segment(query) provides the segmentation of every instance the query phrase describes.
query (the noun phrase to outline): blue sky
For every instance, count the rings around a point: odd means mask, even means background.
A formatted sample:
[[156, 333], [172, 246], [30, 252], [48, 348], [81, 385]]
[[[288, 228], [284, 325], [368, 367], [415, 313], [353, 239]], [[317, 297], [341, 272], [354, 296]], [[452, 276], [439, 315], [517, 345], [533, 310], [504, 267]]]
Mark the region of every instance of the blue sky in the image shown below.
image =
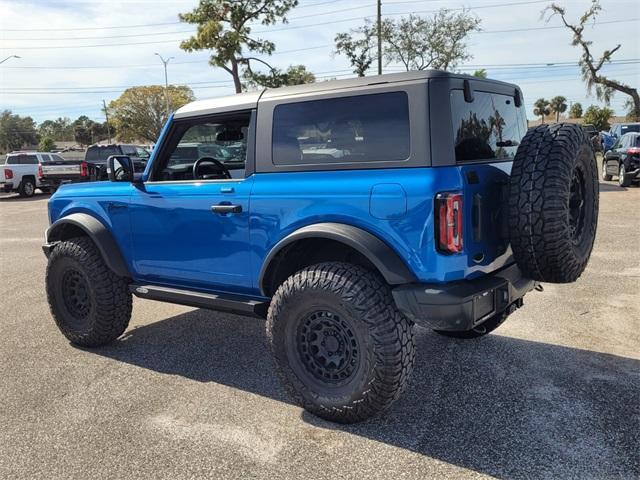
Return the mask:
[[[155, 52], [175, 57], [169, 64], [169, 82], [190, 85], [198, 99], [233, 94], [231, 78], [225, 71], [209, 67], [206, 52], [185, 53], [177, 45], [195, 29], [190, 25], [178, 23], [177, 13], [190, 11], [198, 0], [161, 0], [126, 2], [102, 1], [1, 1], [0, 5], [0, 60], [10, 55], [20, 55], [0, 65], [0, 108], [31, 116], [38, 121], [63, 116], [74, 118], [82, 114], [101, 120], [101, 101], [116, 99], [126, 86], [164, 83], [164, 70]], [[588, 97], [577, 67], [562, 63], [577, 61], [581, 50], [570, 45], [570, 35], [557, 17], [547, 23], [539, 16], [549, 1], [521, 0], [383, 0], [383, 15], [395, 18], [408, 13], [425, 14], [443, 7], [454, 8], [469, 7], [482, 21], [482, 31], [471, 36], [468, 43], [473, 58], [460, 67], [463, 72], [485, 67], [490, 77], [519, 84], [523, 90], [529, 118], [533, 117], [531, 105], [536, 98], [563, 95], [571, 102], [600, 104], [594, 96]], [[287, 25], [256, 26], [254, 31], [264, 38], [275, 42], [278, 50], [268, 61], [278, 67], [302, 63], [320, 78], [352, 76], [345, 58], [331, 54], [334, 34], [359, 26], [365, 17], [375, 17], [375, 0], [301, 0], [299, 7], [291, 11]], [[585, 29], [596, 54], [621, 42], [622, 47], [614, 58], [637, 62], [607, 66], [604, 71], [619, 80], [640, 88], [640, 42], [636, 39], [640, 20], [640, 0], [602, 0], [603, 9], [596, 24]], [[590, 0], [556, 0], [566, 7], [571, 18], [576, 18], [589, 6]], [[611, 105], [617, 113], [622, 114], [625, 95], [616, 94]], [[388, 65], [384, 71], [398, 71], [398, 66]]]

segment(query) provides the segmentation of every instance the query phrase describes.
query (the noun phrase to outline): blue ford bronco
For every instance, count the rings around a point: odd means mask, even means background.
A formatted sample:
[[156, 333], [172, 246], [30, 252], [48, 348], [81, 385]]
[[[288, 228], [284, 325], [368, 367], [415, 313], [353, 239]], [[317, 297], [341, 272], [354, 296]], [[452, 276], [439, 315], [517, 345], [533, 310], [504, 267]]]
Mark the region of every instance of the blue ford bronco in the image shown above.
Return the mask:
[[48, 258], [46, 289], [52, 315], [61, 332], [74, 344], [92, 348], [115, 340], [126, 330], [132, 311], [132, 296], [266, 318], [266, 336], [281, 380], [294, 399], [308, 411], [335, 422], [360, 421], [387, 409], [405, 388], [414, 363], [413, 324], [423, 325], [449, 337], [476, 338], [496, 329], [523, 301], [523, 297], [541, 282], [573, 283], [586, 267], [595, 237], [598, 203], [597, 170], [592, 146], [579, 127], [569, 124], [542, 125], [528, 130], [522, 94], [516, 85], [438, 71], [422, 71], [319, 83], [253, 92], [190, 103], [176, 111], [166, 124], [143, 174], [135, 173], [130, 157], [119, 155], [108, 158], [109, 181], [62, 186], [49, 202], [50, 222], [43, 249]]

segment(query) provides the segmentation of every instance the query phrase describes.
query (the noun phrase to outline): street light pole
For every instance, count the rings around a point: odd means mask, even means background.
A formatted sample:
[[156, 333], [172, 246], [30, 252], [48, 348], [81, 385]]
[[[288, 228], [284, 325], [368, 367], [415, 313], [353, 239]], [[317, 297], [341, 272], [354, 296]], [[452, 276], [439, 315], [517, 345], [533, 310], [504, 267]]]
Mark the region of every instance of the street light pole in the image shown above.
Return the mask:
[[174, 58], [175, 57], [170, 57], [165, 60], [160, 54], [156, 52], [157, 53], [153, 53], [160, 58], [164, 66], [165, 82], [165, 94], [166, 110], [167, 118], [169, 115], [169, 106], [168, 87], [168, 83], [167, 66], [170, 60]]
[[378, 75], [382, 75], [382, 25], [381, 0], [377, 0], [377, 38], [378, 70]]
[[1, 61], [0, 60], [0, 64], [1, 64], [8, 60], [12, 58], [14, 58], [18, 59], [22, 57], [16, 55], [12, 55], [7, 57]]

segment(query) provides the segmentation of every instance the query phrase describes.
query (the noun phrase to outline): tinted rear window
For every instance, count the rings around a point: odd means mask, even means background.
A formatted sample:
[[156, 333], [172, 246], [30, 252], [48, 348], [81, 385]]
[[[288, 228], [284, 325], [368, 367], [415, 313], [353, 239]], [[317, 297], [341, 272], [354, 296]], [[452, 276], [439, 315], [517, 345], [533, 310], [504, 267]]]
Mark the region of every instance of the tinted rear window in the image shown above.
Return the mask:
[[121, 153], [119, 146], [108, 146], [104, 147], [88, 147], [85, 158], [86, 162], [106, 161], [109, 156], [114, 155], [120, 155]]
[[278, 105], [274, 110], [272, 147], [273, 163], [277, 165], [352, 163], [407, 160], [410, 153], [410, 139], [408, 97], [405, 92], [387, 93], [336, 98]]
[[475, 91], [473, 102], [465, 102], [463, 90], [451, 90], [452, 125], [455, 142], [455, 153], [457, 161], [508, 160], [514, 157], [518, 146], [527, 129], [526, 118], [523, 107], [516, 108], [513, 97], [504, 95]]
[[625, 133], [634, 132], [640, 132], [640, 124], [632, 124], [630, 125], [622, 125], [621, 128], [621, 134], [624, 135]]

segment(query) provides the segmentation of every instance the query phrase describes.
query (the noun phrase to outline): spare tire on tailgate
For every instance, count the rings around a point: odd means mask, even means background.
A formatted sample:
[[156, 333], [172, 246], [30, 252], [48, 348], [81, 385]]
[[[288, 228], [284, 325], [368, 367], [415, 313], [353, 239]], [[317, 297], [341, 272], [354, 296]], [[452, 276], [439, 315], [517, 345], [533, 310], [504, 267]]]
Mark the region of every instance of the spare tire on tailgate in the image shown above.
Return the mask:
[[595, 237], [598, 212], [598, 176], [594, 151], [581, 126], [565, 123], [551, 125], [543, 124], [528, 130], [517, 151], [512, 168], [509, 193], [509, 228], [510, 240], [515, 260], [525, 276], [541, 282], [566, 283], [575, 281], [583, 272], [589, 259]]

